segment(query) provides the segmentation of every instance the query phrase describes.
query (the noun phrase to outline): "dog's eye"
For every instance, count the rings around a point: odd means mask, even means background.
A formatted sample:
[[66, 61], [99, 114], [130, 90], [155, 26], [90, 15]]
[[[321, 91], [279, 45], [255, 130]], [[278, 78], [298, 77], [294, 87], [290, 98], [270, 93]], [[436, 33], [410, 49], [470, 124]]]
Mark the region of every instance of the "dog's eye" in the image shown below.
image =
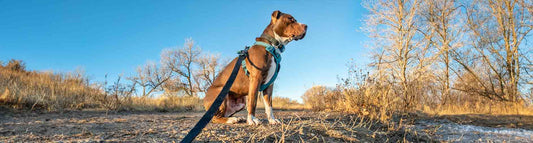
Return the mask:
[[290, 17], [289, 20], [291, 22], [296, 22], [296, 20], [292, 17]]

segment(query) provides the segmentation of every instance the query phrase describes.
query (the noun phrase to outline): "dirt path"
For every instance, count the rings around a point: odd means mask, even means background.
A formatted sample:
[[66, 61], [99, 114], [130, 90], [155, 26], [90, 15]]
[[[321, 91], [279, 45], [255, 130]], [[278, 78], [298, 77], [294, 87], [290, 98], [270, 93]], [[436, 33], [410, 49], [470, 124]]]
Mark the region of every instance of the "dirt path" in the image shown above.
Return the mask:
[[[204, 112], [172, 113], [117, 113], [107, 114], [103, 112], [84, 112], [55, 113], [39, 114], [34, 113], [14, 114], [0, 116], [0, 142], [19, 142], [76, 141], [89, 142], [112, 141], [159, 142], [169, 142], [181, 140]], [[196, 141], [225, 141], [250, 142], [265, 141], [269, 142], [281, 140], [290, 141], [337, 142], [355, 142], [359, 141], [378, 142], [396, 140], [402, 140], [404, 133], [387, 132], [378, 125], [368, 120], [362, 120], [356, 116], [339, 113], [318, 113], [306, 111], [276, 111], [276, 116], [282, 120], [283, 125], [268, 125], [264, 113], [258, 112], [258, 118], [263, 119], [263, 125], [255, 126], [249, 126], [244, 123], [234, 124], [209, 124], [199, 136]], [[244, 117], [246, 113], [240, 112], [236, 116]], [[415, 138], [406, 138], [410, 140], [418, 140]]]
[[[497, 124], [495, 120], [491, 120], [487, 126], [476, 122], [466, 122], [471, 118], [457, 117], [457, 122], [452, 118], [448, 117], [432, 118], [417, 118], [410, 124], [406, 124], [399, 129], [389, 125], [383, 125], [372, 120], [364, 119], [356, 115], [334, 112], [288, 111], [276, 111], [275, 115], [282, 120], [283, 125], [269, 125], [265, 119], [265, 115], [260, 108], [257, 117], [262, 120], [264, 124], [257, 126], [249, 126], [245, 123], [231, 124], [209, 124], [195, 141], [202, 142], [212, 141], [221, 142], [274, 142], [282, 140], [290, 142], [386, 142], [409, 141], [413, 142], [452, 141], [491, 141], [532, 142], [533, 132], [529, 127], [530, 122], [514, 121], [518, 126], [511, 128], [492, 126]], [[129, 142], [167, 142], [180, 141], [204, 113], [201, 112], [160, 113], [156, 112], [130, 112], [108, 113], [97, 111], [79, 111], [75, 112], [38, 114], [40, 113], [0, 113], [0, 142], [47, 142], [51, 141], [76, 142], [124, 141]], [[244, 117], [246, 113], [242, 111], [235, 116]], [[524, 117], [519, 120], [531, 120]]]

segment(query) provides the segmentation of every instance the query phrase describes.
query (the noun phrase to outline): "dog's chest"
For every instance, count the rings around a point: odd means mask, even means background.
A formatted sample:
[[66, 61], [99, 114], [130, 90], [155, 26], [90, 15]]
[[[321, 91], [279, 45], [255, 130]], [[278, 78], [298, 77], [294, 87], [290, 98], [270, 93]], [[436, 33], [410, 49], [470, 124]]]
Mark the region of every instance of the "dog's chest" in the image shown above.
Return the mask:
[[268, 83], [272, 78], [274, 75], [276, 71], [277, 65], [273, 56], [270, 59], [270, 66], [268, 72], [264, 81], [264, 83]]

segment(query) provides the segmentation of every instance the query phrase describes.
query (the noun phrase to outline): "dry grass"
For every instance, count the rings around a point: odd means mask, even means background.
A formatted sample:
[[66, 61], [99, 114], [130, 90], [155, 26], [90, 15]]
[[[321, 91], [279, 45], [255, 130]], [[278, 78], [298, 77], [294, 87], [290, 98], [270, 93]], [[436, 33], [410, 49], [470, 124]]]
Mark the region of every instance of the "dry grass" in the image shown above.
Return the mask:
[[[111, 85], [96, 83], [90, 83], [86, 76], [82, 72], [62, 73], [27, 71], [22, 61], [13, 60], [4, 66], [0, 64], [0, 105], [5, 107], [14, 109], [56, 111], [89, 109], [110, 110], [147, 111], [158, 111], [162, 112], [171, 111], [203, 111], [203, 103], [201, 98], [194, 96], [170, 95], [163, 95], [155, 97], [144, 97], [134, 96], [134, 89], [129, 85], [122, 83], [118, 80]], [[304, 109], [303, 105], [288, 98], [278, 97], [273, 97], [273, 107], [276, 109]], [[263, 108], [262, 98], [259, 98], [258, 103], [259, 108]]]
[[203, 110], [203, 106], [202, 99], [194, 96], [165, 96], [161, 97], [131, 97], [127, 103], [123, 106], [126, 110], [145, 111], [159, 111], [163, 112], [172, 111], [198, 111]]
[[0, 105], [4, 105], [16, 109], [28, 109], [32, 110], [43, 109], [47, 111], [78, 110], [90, 108], [120, 110], [157, 111], [179, 111], [202, 110], [201, 98], [190, 96], [167, 96], [155, 98], [151, 97], [117, 96], [118, 100], [107, 94], [101, 87], [95, 86], [90, 86], [83, 74], [76, 73], [56, 74], [49, 72], [40, 72], [16, 71], [4, 67], [0, 67]]
[[129, 89], [124, 85], [118, 82], [113, 85], [106, 87], [100, 84], [89, 84], [89, 81], [82, 72], [64, 73], [29, 71], [26, 70], [23, 62], [15, 60], [11, 60], [7, 65], [0, 65], [0, 105], [5, 107], [14, 109], [31, 110], [59, 111], [68, 110], [96, 109], [113, 110], [128, 110], [151, 111], [180, 111], [201, 110], [201, 99], [197, 97], [168, 96], [157, 98], [131, 96], [131, 92], [128, 92]]
[[449, 102], [445, 105], [427, 101], [422, 101], [416, 102], [414, 107], [410, 108], [405, 107], [400, 97], [394, 95], [390, 87], [377, 84], [370, 84], [368, 83], [363, 86], [357, 86], [357, 88], [348, 86], [339, 86], [335, 88], [328, 88], [320, 86], [314, 87], [304, 94], [305, 105], [311, 109], [319, 111], [339, 111], [351, 113], [355, 113], [361, 116], [377, 120], [384, 123], [390, 123], [391, 126], [399, 123], [392, 123], [400, 121], [393, 119], [396, 115], [402, 116], [422, 113], [431, 116], [459, 115], [472, 114], [501, 115], [515, 115], [518, 117], [533, 116], [533, 107], [527, 105], [522, 102], [515, 103], [513, 102], [502, 102], [487, 100], [482, 97], [474, 98], [467, 98], [461, 99], [461, 102]]
[[455, 104], [443, 105], [438, 105], [434, 107], [430, 107], [425, 105], [420, 108], [419, 109], [425, 113], [437, 115], [447, 115], [470, 114], [477, 114], [500, 115], [533, 115], [533, 107], [528, 107], [521, 103], [494, 102], [488, 101], [486, 102], [482, 102], [466, 103], [462, 105]]
[[[278, 143], [289, 142], [390, 142], [413, 141], [426, 141], [421, 137], [417, 137], [407, 132], [400, 130], [390, 131], [388, 127], [373, 120], [352, 114], [347, 114], [336, 112], [292, 112], [290, 115], [285, 112], [282, 120], [283, 124], [276, 126], [260, 126], [251, 128], [246, 125], [231, 125], [230, 128], [244, 129], [245, 132], [236, 134], [232, 131], [203, 132], [200, 136], [198, 141], [211, 141], [214, 139], [218, 141], [229, 142], [274, 142]], [[225, 129], [229, 125], [213, 125], [217, 128]], [[225, 134], [231, 134], [228, 136]]]
[[[307, 108], [317, 111], [337, 111], [353, 113], [385, 123], [399, 122], [393, 118], [398, 115], [402, 117], [421, 113], [432, 116], [451, 115], [474, 114], [501, 115], [508, 115], [529, 116], [533, 115], [533, 106], [531, 106], [531, 99], [533, 92], [529, 93], [521, 93], [522, 99], [513, 102], [507, 101], [500, 101], [488, 98], [467, 92], [453, 90], [450, 95], [444, 96], [443, 97], [432, 81], [427, 81], [411, 85], [418, 87], [410, 89], [407, 93], [416, 95], [408, 97], [414, 97], [407, 100], [398, 83], [391, 82], [386, 78], [380, 78], [380, 72], [374, 73], [352, 66], [349, 71], [348, 77], [342, 78], [340, 83], [335, 87], [315, 86], [307, 90], [302, 97]], [[471, 85], [476, 83], [467, 83]]]
[[[298, 110], [309, 109], [303, 104], [299, 103], [296, 101], [286, 97], [273, 97], [272, 101], [272, 105], [274, 109], [282, 109], [287, 110], [294, 109]], [[257, 108], [264, 108], [264, 105], [262, 97], [259, 97], [257, 103]]]
[[80, 109], [92, 104], [90, 97], [95, 96], [101, 92], [89, 86], [82, 74], [76, 73], [55, 74], [51, 72], [30, 72], [22, 69], [14, 70], [13, 67], [0, 67], [0, 94], [0, 104], [8, 105], [10, 108], [21, 109], [25, 108], [32, 109], [44, 109], [50, 111], [66, 109]]
[[316, 111], [339, 111], [358, 114], [372, 119], [376, 119], [382, 122], [388, 122], [392, 117], [393, 113], [399, 111], [396, 109], [401, 109], [398, 102], [400, 101], [398, 97], [390, 96], [389, 88], [377, 86], [358, 88], [346, 87], [340, 86], [336, 88], [328, 88], [320, 86], [316, 86], [306, 92], [303, 97], [307, 107]]

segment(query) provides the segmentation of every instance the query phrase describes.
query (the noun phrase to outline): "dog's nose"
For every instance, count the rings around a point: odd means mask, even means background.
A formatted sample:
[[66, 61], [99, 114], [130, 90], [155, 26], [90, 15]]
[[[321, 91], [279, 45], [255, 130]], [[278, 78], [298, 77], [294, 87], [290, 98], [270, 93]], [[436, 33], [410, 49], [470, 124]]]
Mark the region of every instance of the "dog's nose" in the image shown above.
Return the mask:
[[305, 24], [303, 24], [304, 29], [307, 30], [307, 25]]

